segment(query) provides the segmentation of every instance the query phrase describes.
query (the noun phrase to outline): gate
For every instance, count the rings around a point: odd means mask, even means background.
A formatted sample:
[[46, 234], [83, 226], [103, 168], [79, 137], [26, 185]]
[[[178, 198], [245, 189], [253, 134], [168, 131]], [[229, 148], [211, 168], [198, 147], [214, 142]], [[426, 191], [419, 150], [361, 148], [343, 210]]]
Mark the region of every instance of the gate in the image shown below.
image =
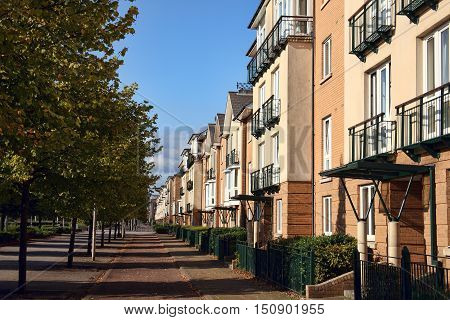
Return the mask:
[[[395, 266], [387, 263], [389, 257], [383, 256], [375, 256], [379, 259], [384, 260], [384, 263], [360, 260], [359, 252], [355, 252], [354, 261], [354, 277], [355, 299], [360, 300], [448, 300], [450, 297], [450, 286], [449, 281], [450, 269], [443, 267], [443, 262], [439, 261], [429, 264], [427, 260], [431, 260], [431, 256], [413, 254], [419, 258], [415, 261], [423, 261], [421, 262], [411, 262], [411, 255], [405, 246], [402, 251], [401, 263], [400, 267]], [[441, 260], [449, 260], [442, 257]]]

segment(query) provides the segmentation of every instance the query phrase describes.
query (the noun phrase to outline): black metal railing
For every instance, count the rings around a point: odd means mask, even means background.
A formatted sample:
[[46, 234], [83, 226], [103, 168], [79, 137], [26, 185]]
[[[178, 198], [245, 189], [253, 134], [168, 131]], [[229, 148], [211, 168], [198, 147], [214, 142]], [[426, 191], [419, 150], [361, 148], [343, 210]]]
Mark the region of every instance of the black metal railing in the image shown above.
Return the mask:
[[262, 107], [263, 111], [263, 123], [265, 127], [266, 128], [270, 130], [272, 128], [277, 124], [279, 123], [280, 117], [280, 108], [281, 104], [280, 99], [275, 99], [275, 96], [271, 96], [263, 105]]
[[349, 149], [350, 153], [349, 157], [351, 163], [352, 162], [367, 158], [389, 153], [394, 152], [396, 148], [396, 121], [388, 121], [384, 119], [385, 115], [383, 113], [362, 122], [350, 128], [349, 129], [350, 148]]
[[233, 166], [239, 165], [239, 157], [237, 152], [234, 148], [226, 157], [226, 167], [229, 168]]
[[255, 172], [251, 173], [251, 192], [254, 193], [262, 190], [261, 175], [259, 170], [257, 171], [253, 171]]
[[[450, 298], [450, 269], [448, 269], [448, 258], [444, 257], [438, 257], [434, 262], [430, 255], [414, 254], [410, 254], [408, 248], [404, 247], [400, 258], [396, 258], [379, 255], [374, 255], [377, 259], [372, 258], [368, 261], [360, 260], [359, 253], [355, 253], [354, 276], [355, 300], [445, 300]], [[392, 264], [395, 259], [398, 263]]]
[[280, 183], [280, 169], [279, 167], [272, 164], [267, 166], [262, 169], [262, 186], [263, 190], [270, 192], [271, 190], [272, 189], [278, 187]]
[[187, 166], [188, 168], [192, 167], [192, 166], [195, 162], [195, 156], [191, 154], [189, 154], [187, 158]]
[[190, 180], [187, 182], [187, 186], [186, 186], [188, 191], [194, 190], [193, 189], [193, 182], [194, 181]]
[[180, 196], [183, 196], [185, 194], [184, 189], [182, 186], [180, 189]]
[[259, 77], [268, 69], [274, 60], [278, 57], [280, 53], [285, 47], [289, 38], [309, 38], [312, 36], [313, 26], [313, 18], [306, 16], [283, 16], [282, 15], [266, 38], [260, 46], [254, 58], [250, 62], [247, 67], [248, 71], [248, 82], [254, 85]]
[[402, 148], [415, 145], [427, 141], [439, 138], [446, 135], [450, 134], [450, 82], [444, 85], [415, 98], [396, 107], [397, 113], [397, 121], [399, 129], [398, 139], [399, 143], [398, 147]]
[[214, 180], [216, 178], [215, 171], [213, 168], [210, 168], [207, 172], [207, 180]]
[[365, 57], [370, 50], [376, 52], [378, 45], [383, 41], [389, 41], [395, 24], [395, 0], [373, 0], [367, 2], [349, 19], [350, 33], [350, 53], [356, 55], [360, 60], [365, 61]]
[[412, 23], [417, 23], [420, 15], [424, 12], [426, 8], [430, 8], [436, 11], [437, 5], [438, 0], [397, 0], [398, 6], [398, 15], [403, 15], [408, 17]]
[[257, 139], [263, 135], [265, 131], [264, 121], [264, 110], [261, 108], [254, 112], [254, 113], [252, 117], [252, 135]]

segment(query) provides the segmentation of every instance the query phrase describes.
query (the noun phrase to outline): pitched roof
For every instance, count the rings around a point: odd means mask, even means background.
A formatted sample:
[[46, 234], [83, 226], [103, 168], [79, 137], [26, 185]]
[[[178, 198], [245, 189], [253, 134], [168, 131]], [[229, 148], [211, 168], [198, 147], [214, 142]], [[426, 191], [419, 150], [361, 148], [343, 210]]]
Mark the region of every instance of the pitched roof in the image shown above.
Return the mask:
[[239, 92], [229, 92], [229, 95], [231, 104], [233, 111], [233, 117], [240, 113], [245, 107], [251, 103], [252, 103], [253, 97], [252, 92], [250, 91], [241, 91]]

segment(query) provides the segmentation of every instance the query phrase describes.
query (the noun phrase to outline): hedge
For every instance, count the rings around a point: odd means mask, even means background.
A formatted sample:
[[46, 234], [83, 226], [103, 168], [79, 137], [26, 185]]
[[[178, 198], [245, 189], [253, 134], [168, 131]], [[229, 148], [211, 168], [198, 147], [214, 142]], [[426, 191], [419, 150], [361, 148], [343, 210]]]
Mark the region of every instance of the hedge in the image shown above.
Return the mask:
[[220, 239], [227, 239], [246, 240], [247, 233], [245, 228], [234, 227], [236, 228], [215, 228], [210, 230], [209, 246], [210, 252], [215, 252], [216, 238], [216, 237], [220, 237]]
[[[67, 234], [71, 232], [70, 228], [46, 226], [41, 227], [43, 228], [27, 226], [27, 235], [28, 239], [41, 239], [49, 237], [54, 235]], [[13, 242], [19, 240], [19, 233], [20, 231], [18, 225], [13, 228], [9, 228], [9, 231], [5, 232], [0, 232], [0, 243], [6, 243]], [[81, 229], [76, 229], [77, 232], [81, 231]]]
[[315, 271], [316, 283], [321, 283], [353, 270], [353, 252], [357, 247], [357, 243], [356, 239], [348, 235], [340, 234], [336, 234], [330, 236], [302, 237], [287, 239], [282, 239], [276, 240], [272, 243], [288, 247], [288, 250], [292, 248], [305, 252], [313, 252], [315, 260]]

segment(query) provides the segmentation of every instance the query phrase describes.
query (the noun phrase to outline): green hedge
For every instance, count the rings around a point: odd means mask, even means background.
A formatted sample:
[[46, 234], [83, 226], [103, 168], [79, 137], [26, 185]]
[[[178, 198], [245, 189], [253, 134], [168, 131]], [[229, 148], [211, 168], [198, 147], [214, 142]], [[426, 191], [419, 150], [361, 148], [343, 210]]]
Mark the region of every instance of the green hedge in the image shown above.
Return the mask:
[[154, 227], [155, 232], [159, 234], [168, 234], [170, 232], [171, 228], [171, 226], [166, 224], [165, 225], [161, 224], [155, 224]]
[[[41, 239], [49, 237], [55, 235], [66, 234], [70, 234], [71, 230], [70, 228], [56, 227], [48, 226], [44, 226], [40, 228], [36, 226], [27, 226], [27, 235], [29, 239]], [[6, 232], [0, 232], [0, 243], [7, 243], [19, 240], [19, 234], [20, 230], [19, 226], [14, 226], [16, 227], [10, 229]], [[81, 229], [77, 229], [77, 232], [81, 231]]]
[[301, 250], [303, 252], [313, 252], [314, 254], [316, 283], [321, 283], [328, 280], [353, 270], [353, 252], [357, 247], [357, 243], [356, 239], [350, 236], [342, 234], [335, 234], [337, 235], [310, 237], [303, 237], [287, 239], [282, 239], [274, 241], [273, 243]]
[[233, 239], [241, 241], [245, 241], [246, 239], [246, 229], [244, 228], [234, 227], [236, 228], [217, 228], [211, 229], [210, 233], [209, 244], [210, 253], [215, 252], [216, 241], [216, 238], [219, 237], [219, 239]]

